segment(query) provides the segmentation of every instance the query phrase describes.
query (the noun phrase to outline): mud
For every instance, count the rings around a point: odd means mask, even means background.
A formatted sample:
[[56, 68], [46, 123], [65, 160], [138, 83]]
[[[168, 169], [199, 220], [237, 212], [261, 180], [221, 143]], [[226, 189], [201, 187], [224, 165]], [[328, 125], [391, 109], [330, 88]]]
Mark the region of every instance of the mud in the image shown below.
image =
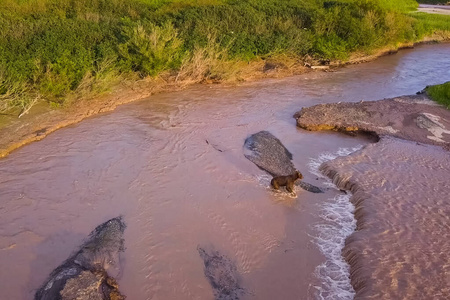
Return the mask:
[[358, 103], [339, 103], [321, 104], [303, 109], [294, 115], [297, 120], [297, 125], [301, 128], [314, 131], [321, 130], [328, 130], [341, 131], [353, 133], [360, 132], [364, 132], [378, 136], [391, 136], [404, 139], [416, 141], [422, 143], [438, 145], [448, 149], [450, 144], [450, 111], [444, 107], [435, 103], [425, 95], [413, 95], [375, 101], [362, 101]]
[[100, 225], [91, 232], [87, 241], [81, 246], [80, 250], [70, 257], [50, 274], [49, 278], [35, 294], [35, 300], [55, 300], [59, 299], [63, 300], [76, 299], [120, 300], [126, 298], [118, 291], [118, 285], [113, 277], [109, 277], [119, 275], [120, 269], [120, 261], [119, 257], [120, 253], [124, 251], [124, 241], [122, 237], [125, 229], [125, 225], [120, 216], [106, 222]]
[[[268, 131], [261, 131], [254, 134], [247, 138], [244, 143], [244, 156], [260, 168], [274, 176], [283, 176], [293, 174], [297, 170], [292, 162], [293, 156], [285, 147], [281, 142], [281, 141]], [[298, 180], [294, 183], [307, 191], [315, 193], [323, 193], [322, 189], [311, 184]]]

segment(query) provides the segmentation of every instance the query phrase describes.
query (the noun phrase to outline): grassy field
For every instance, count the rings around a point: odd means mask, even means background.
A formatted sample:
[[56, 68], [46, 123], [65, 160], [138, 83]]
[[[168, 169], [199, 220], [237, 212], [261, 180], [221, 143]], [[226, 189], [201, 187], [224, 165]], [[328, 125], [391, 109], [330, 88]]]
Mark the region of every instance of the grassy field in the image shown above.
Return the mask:
[[409, 14], [417, 20], [417, 26], [424, 26], [420, 31], [426, 34], [430, 34], [430, 32], [442, 31], [446, 31], [446, 32], [450, 31], [450, 15], [431, 14], [420, 12], [414, 12]]
[[189, 78], [195, 82], [203, 79], [224, 80], [230, 73], [230, 62], [259, 60], [279, 55], [289, 56], [301, 60], [307, 57], [326, 63], [331, 60], [345, 60], [355, 51], [370, 53], [381, 47], [419, 40], [437, 30], [449, 30], [450, 17], [410, 13], [418, 6], [415, 0], [199, 0], [2, 0], [0, 4], [0, 101], [0, 113], [20, 109], [22, 114], [37, 102], [44, 101], [55, 107], [66, 105], [82, 97], [104, 92], [125, 78], [134, 79], [157, 76], [168, 72], [181, 79]]
[[431, 86], [426, 88], [426, 91], [427, 95], [435, 101], [445, 106], [449, 109], [450, 109], [450, 81], [445, 83], [444, 84]]

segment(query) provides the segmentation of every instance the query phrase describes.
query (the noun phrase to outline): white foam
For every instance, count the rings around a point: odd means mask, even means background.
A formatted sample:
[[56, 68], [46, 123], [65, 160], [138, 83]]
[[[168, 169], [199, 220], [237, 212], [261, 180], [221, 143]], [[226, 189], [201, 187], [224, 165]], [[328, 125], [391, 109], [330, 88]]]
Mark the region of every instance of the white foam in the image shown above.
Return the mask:
[[[316, 234], [313, 238], [316, 244], [327, 260], [315, 268], [315, 274], [321, 284], [314, 286], [315, 292], [314, 294], [317, 299], [328, 299], [345, 300], [354, 298], [355, 293], [350, 281], [349, 265], [345, 262], [341, 254], [346, 238], [356, 230], [356, 221], [354, 217], [354, 207], [350, 201], [351, 194], [339, 195], [328, 199], [320, 204], [321, 208], [320, 217], [322, 221], [314, 226]], [[325, 184], [331, 187], [337, 188], [332, 182], [319, 171], [319, 166], [326, 161], [332, 160], [340, 156], [346, 156], [362, 148], [362, 146], [358, 146], [353, 148], [342, 148], [333, 153], [321, 153], [318, 158], [312, 159], [308, 165], [311, 173], [325, 180]]]

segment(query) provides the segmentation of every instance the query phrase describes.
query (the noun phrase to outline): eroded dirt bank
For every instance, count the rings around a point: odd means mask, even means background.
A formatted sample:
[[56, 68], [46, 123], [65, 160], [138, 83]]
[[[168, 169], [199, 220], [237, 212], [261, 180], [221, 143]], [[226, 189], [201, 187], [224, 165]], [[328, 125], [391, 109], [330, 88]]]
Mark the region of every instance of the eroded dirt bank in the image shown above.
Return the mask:
[[115, 110], [117, 106], [146, 98], [158, 93], [178, 91], [195, 84], [202, 83], [210, 84], [215, 83], [220, 83], [224, 85], [236, 85], [244, 82], [267, 78], [279, 78], [301, 74], [315, 70], [305, 66], [303, 61], [286, 58], [273, 60], [269, 59], [257, 61], [250, 64], [246, 62], [238, 63], [234, 67], [240, 70], [237, 75], [226, 80], [212, 82], [204, 79], [185, 78], [181, 80], [172, 74], [164, 74], [156, 78], [149, 78], [133, 82], [127, 81], [122, 83], [110, 92], [93, 98], [79, 99], [63, 108], [56, 109], [43, 102], [33, 107], [30, 112], [18, 118], [18, 112], [0, 115], [0, 157], [4, 157], [14, 150], [29, 143], [43, 139], [49, 134], [59, 129], [79, 122], [87, 118], [98, 114]]
[[332, 130], [352, 132], [360, 131], [369, 132], [380, 137], [380, 141], [369, 145], [347, 157], [342, 157], [324, 164], [320, 168], [339, 188], [349, 190], [353, 193], [351, 200], [355, 207], [355, 217], [357, 221], [357, 229], [347, 240], [342, 254], [350, 265], [351, 280], [356, 293], [355, 299], [449, 299], [450, 267], [450, 229], [448, 221], [450, 203], [448, 178], [450, 174], [450, 111], [441, 106], [435, 104], [424, 95], [415, 95], [369, 102], [322, 104], [303, 109], [295, 114], [298, 126], [310, 130]]
[[301, 128], [314, 131], [321, 130], [332, 130], [352, 133], [359, 132], [366, 132], [381, 136], [388, 135], [418, 142], [443, 146], [449, 150], [450, 136], [450, 111], [432, 101], [425, 95], [414, 95], [393, 98], [376, 101], [362, 101], [358, 103], [340, 103], [322, 104], [303, 109], [294, 115], [297, 120], [297, 125]]

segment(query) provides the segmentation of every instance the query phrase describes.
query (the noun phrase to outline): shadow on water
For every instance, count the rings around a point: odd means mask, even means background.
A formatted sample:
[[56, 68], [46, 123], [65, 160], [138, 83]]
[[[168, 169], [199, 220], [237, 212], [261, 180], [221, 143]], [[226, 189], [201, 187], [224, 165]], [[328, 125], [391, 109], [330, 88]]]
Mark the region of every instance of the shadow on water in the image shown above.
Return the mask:
[[[34, 296], [38, 289], [48, 277], [52, 270], [62, 263], [71, 255], [77, 251], [79, 246], [86, 237], [85, 235], [66, 230], [62, 230], [47, 237], [38, 244], [33, 247], [32, 252], [35, 254], [34, 259], [30, 264], [30, 275], [27, 284], [30, 288], [33, 288], [32, 293]], [[46, 255], [41, 254], [48, 254], [50, 250], [52, 253], [52, 258], [51, 262], [45, 259]], [[24, 289], [22, 299], [26, 299], [29, 298], [29, 294]]]

